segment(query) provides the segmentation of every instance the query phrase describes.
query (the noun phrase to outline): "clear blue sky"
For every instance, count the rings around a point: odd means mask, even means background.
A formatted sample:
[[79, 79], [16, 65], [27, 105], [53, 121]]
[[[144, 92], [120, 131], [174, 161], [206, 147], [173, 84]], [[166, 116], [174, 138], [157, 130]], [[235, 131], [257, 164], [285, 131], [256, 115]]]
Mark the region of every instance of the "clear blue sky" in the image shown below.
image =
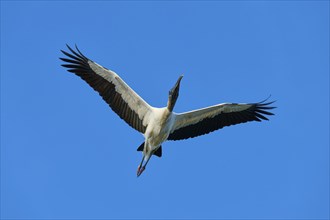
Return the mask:
[[[207, 1], [155, 2], [59, 1], [53, 2], [1, 1], [1, 218], [60, 219], [79, 218], [161, 218], [270, 219], [329, 219], [329, 1]], [[123, 122], [86, 83], [60, 66], [61, 49], [65, 49], [65, 43], [72, 45], [77, 44], [82, 52], [91, 59], [116, 72], [151, 105], [161, 107], [166, 105], [168, 92], [180, 75], [184, 74], [175, 111], [182, 112], [223, 102], [259, 102], [271, 94], [276, 103], [275, 115], [267, 122], [245, 124], [226, 128], [198, 138], [163, 144], [163, 158], [152, 158], [145, 172], [138, 179], [135, 172], [142, 155], [135, 150], [143, 141], [143, 137]]]

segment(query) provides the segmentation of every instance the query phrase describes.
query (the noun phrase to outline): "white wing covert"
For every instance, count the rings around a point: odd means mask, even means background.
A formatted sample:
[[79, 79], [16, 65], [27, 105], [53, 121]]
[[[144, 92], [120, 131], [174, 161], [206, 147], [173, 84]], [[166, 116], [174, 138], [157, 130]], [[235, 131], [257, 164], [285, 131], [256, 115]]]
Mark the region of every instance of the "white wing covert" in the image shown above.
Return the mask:
[[272, 115], [274, 114], [266, 110], [274, 109], [275, 107], [268, 106], [274, 102], [265, 103], [266, 100], [258, 103], [245, 104], [229, 103], [218, 104], [217, 105], [188, 112], [177, 114], [176, 115], [175, 123], [171, 132], [167, 140], [179, 140], [191, 138], [206, 134], [222, 128], [228, 126], [251, 121], [255, 121], [268, 120], [264, 115]]
[[139, 132], [144, 133], [146, 129], [150, 113], [152, 107], [146, 102], [133, 90], [114, 72], [101, 66], [84, 56], [76, 46], [77, 53], [67, 45], [72, 54], [61, 50], [68, 58], [59, 58], [69, 64], [64, 64], [61, 66], [68, 68], [68, 71], [74, 73], [86, 82], [96, 91], [97, 91], [104, 100], [118, 116]]

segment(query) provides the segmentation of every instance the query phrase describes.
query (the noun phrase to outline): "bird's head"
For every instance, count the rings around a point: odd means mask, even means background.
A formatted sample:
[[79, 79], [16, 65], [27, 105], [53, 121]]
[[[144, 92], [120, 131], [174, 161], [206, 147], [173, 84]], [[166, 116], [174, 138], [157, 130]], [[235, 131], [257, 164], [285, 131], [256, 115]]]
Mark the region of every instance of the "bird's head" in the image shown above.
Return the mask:
[[179, 95], [179, 91], [181, 79], [183, 78], [183, 75], [181, 75], [174, 86], [169, 92], [169, 95], [167, 107], [168, 108], [170, 112], [172, 112], [176, 102]]

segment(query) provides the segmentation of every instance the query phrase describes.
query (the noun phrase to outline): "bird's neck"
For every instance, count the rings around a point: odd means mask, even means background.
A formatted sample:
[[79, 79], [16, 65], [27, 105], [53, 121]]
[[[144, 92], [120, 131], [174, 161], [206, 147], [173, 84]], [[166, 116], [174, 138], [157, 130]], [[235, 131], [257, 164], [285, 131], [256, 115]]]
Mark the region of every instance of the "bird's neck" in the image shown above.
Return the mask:
[[161, 119], [162, 117], [162, 119], [160, 123], [162, 125], [166, 124], [171, 114], [171, 110], [170, 112], [168, 108], [165, 108], [163, 112]]
[[174, 108], [175, 104], [175, 100], [173, 100], [169, 98], [168, 102], [167, 103], [167, 108], [169, 112], [172, 112]]

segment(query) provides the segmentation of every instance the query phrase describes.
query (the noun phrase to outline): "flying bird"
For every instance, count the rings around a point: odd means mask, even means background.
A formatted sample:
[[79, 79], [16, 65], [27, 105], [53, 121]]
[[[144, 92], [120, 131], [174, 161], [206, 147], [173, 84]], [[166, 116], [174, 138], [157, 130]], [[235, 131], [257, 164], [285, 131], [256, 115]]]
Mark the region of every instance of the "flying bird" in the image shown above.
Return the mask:
[[227, 126], [253, 121], [257, 121], [268, 120], [267, 116], [274, 114], [268, 111], [276, 107], [269, 106], [274, 102], [266, 102], [266, 100], [256, 103], [223, 103], [212, 106], [183, 113], [175, 113], [173, 110], [179, 95], [180, 83], [184, 75], [180, 76], [173, 87], [169, 92], [167, 106], [162, 108], [157, 108], [150, 105], [144, 100], [131, 88], [114, 72], [100, 65], [83, 55], [76, 46], [76, 50], [74, 50], [67, 45], [70, 52], [60, 51], [68, 57], [60, 59], [66, 63], [62, 65], [70, 72], [74, 73], [89, 84], [99, 94], [115, 113], [129, 125], [143, 135], [145, 140], [137, 149], [137, 151], [142, 151], [143, 156], [137, 170], [137, 176], [140, 176], [145, 169], [152, 155], [162, 157], [162, 143], [168, 140], [180, 140], [197, 137], [209, 133]]

